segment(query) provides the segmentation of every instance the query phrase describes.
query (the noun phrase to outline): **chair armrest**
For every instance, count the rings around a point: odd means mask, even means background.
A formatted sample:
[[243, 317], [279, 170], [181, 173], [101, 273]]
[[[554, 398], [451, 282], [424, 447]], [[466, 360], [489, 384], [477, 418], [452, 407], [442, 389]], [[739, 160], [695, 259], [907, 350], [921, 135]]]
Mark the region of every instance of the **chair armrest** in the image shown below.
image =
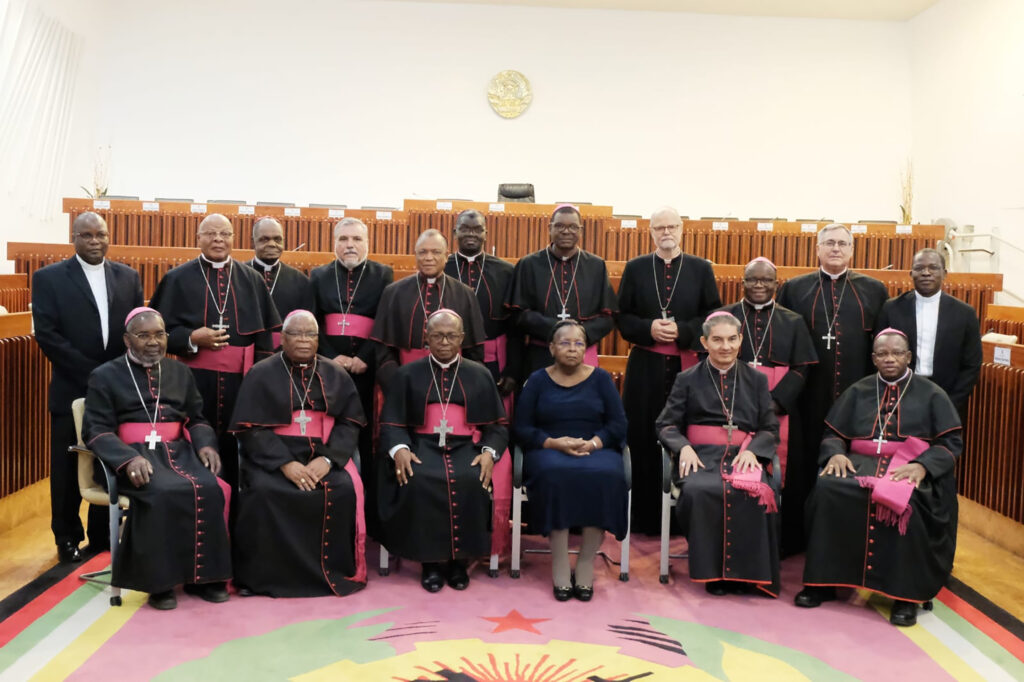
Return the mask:
[[513, 462], [513, 488], [520, 488], [523, 484], [524, 453], [520, 447], [521, 446], [515, 445], [512, 452]]
[[772, 480], [777, 490], [781, 491], [782, 482], [781, 479], [781, 464], [777, 451], [773, 455], [771, 464], [772, 468]]
[[100, 464], [105, 479], [110, 505], [116, 507], [119, 503], [118, 487], [115, 474], [105, 462], [96, 456], [95, 460]]
[[667, 493], [671, 492], [671, 488], [673, 481], [673, 466], [674, 462], [671, 453], [663, 446], [661, 446], [662, 472], [662, 484], [661, 488], [663, 493]]
[[357, 447], [352, 454], [351, 459], [354, 463], [357, 472], [361, 472], [361, 460], [360, 453]]
[[631, 452], [628, 444], [623, 446], [623, 458], [624, 474], [627, 490], [631, 490], [632, 486], [632, 473]]

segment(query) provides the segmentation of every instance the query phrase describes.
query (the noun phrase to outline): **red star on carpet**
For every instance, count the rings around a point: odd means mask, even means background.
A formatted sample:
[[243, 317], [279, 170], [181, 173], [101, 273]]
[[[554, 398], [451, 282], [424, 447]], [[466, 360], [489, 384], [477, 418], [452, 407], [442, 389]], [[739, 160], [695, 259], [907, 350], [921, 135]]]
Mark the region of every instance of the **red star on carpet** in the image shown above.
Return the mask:
[[481, 617], [484, 619], [498, 624], [491, 634], [517, 629], [536, 634], [543, 634], [532, 625], [532, 624], [551, 620], [547, 618], [526, 618], [519, 613], [516, 609], [513, 609], [504, 616], [496, 617]]

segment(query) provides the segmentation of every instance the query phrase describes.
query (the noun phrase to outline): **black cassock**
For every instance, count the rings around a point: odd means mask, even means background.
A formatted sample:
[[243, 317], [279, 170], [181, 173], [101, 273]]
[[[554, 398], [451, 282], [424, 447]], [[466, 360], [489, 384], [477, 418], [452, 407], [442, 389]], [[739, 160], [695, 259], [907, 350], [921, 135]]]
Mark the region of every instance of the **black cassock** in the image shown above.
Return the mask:
[[427, 278], [417, 273], [391, 284], [384, 290], [379, 303], [379, 312], [375, 319], [371, 337], [377, 344], [377, 381], [385, 392], [393, 374], [399, 366], [426, 355], [426, 319], [430, 313], [442, 308], [452, 309], [462, 317], [464, 333], [462, 352], [469, 359], [482, 360], [485, 334], [482, 316], [474, 292], [456, 279], [443, 273], [435, 278]]
[[[739, 361], [724, 374], [704, 360], [679, 374], [656, 426], [659, 438], [673, 454], [677, 473], [679, 451], [686, 445], [691, 445], [705, 467], [675, 482], [682, 489], [675, 513], [688, 540], [690, 578], [700, 582], [730, 580], [751, 583], [774, 598], [779, 592], [778, 516], [756, 498], [727, 481], [733, 458], [742, 450], [739, 446], [749, 434], [751, 439], [744, 449], [752, 451], [764, 467], [760, 475], [761, 489], [774, 500], [778, 492], [767, 471], [777, 443], [778, 423], [772, 405], [766, 376]], [[691, 441], [687, 436], [687, 427], [711, 426], [716, 436], [726, 433], [726, 410], [733, 410], [733, 422], [738, 428], [731, 437], [736, 445], [701, 444], [702, 438]], [[719, 392], [724, 396], [725, 410]]]
[[[359, 429], [365, 424], [358, 394], [347, 373], [323, 356], [318, 356], [316, 366], [292, 364], [279, 353], [256, 364], [243, 380], [231, 428], [242, 444], [239, 499], [233, 539], [236, 583], [257, 593], [280, 597], [303, 597], [350, 594], [366, 585], [365, 526], [363, 519], [363, 483], [351, 458], [356, 448]], [[294, 460], [304, 465], [319, 457], [327, 457], [333, 466], [313, 491], [302, 491], [281, 472], [281, 467]], [[334, 421], [323, 426], [328, 436], [277, 433], [282, 426], [296, 432], [295, 416], [327, 415]], [[300, 395], [309, 385], [304, 414], [300, 409]]]
[[376, 490], [372, 483], [375, 479], [373, 440], [374, 426], [374, 394], [377, 344], [368, 339], [383, 291], [394, 279], [392, 267], [369, 260], [365, 260], [350, 270], [336, 260], [312, 270], [310, 277], [314, 293], [315, 309], [320, 331], [319, 353], [331, 359], [341, 355], [360, 358], [368, 367], [362, 374], [350, 374], [358, 392], [367, 424], [360, 432], [359, 441], [361, 476], [366, 483], [366, 518], [369, 535], [377, 538], [378, 526], [375, 498]]
[[[479, 481], [480, 467], [470, 465], [485, 445], [502, 454], [508, 445], [507, 421], [501, 400], [489, 371], [480, 363], [466, 359], [443, 368], [430, 356], [398, 368], [387, 393], [381, 417], [379, 460], [379, 509], [386, 548], [402, 557], [423, 562], [438, 562], [453, 558], [472, 559], [490, 554], [491, 542], [489, 527], [491, 516], [490, 496]], [[451, 396], [447, 414], [464, 407], [466, 426], [479, 432], [479, 436], [447, 435], [445, 447], [439, 446], [439, 434], [431, 432], [439, 421], [426, 419], [428, 406], [440, 404], [438, 388], [446, 399]], [[413, 475], [405, 486], [398, 485], [390, 449], [405, 443], [423, 463], [412, 463]]]
[[[631, 344], [623, 390], [623, 400], [628, 420], [628, 441], [631, 453], [633, 478], [632, 531], [653, 535], [660, 533], [661, 460], [655, 425], [678, 372], [696, 362], [695, 350], [701, 333], [701, 324], [708, 313], [721, 305], [717, 286], [711, 264], [705, 259], [682, 253], [667, 264], [653, 253], [635, 258], [626, 263], [619, 288], [617, 321], [622, 337]], [[670, 344], [655, 344], [651, 334], [652, 321], [662, 319], [661, 310], [667, 306], [666, 315], [675, 319], [679, 332], [677, 340]]]
[[[804, 444], [798, 403], [808, 371], [818, 362], [810, 334], [801, 316], [775, 302], [758, 308], [745, 300], [724, 308], [743, 323], [743, 339], [739, 359], [752, 364], [757, 356], [758, 370], [768, 375], [771, 396], [781, 409], [779, 454], [784, 477], [783, 482], [787, 501], [793, 499], [805, 500], [809, 491], [804, 487], [808, 480], [801, 473], [814, 466], [812, 461], [816, 460], [816, 444]], [[804, 545], [803, 504], [785, 504], [782, 510], [781, 538], [783, 555], [801, 551]]]
[[[223, 467], [222, 477], [237, 489], [237, 442], [228, 429], [244, 371], [209, 369], [213, 363], [229, 357], [228, 353], [245, 355], [242, 370], [273, 352], [272, 330], [280, 327], [281, 320], [261, 276], [245, 264], [231, 260], [224, 267], [214, 268], [206, 259], [200, 258], [176, 267], [167, 272], [158, 285], [149, 304], [163, 315], [168, 337], [168, 352], [176, 355], [192, 369], [203, 403], [204, 416], [217, 432]], [[201, 349], [197, 355], [188, 351], [188, 342], [191, 332], [198, 328], [219, 325], [221, 321], [227, 326], [229, 348], [219, 350]], [[221, 305], [225, 306], [222, 321], [217, 309]]]
[[[98, 367], [89, 378], [83, 434], [88, 447], [117, 473], [118, 493], [130, 498], [130, 507], [113, 566], [113, 583], [120, 587], [151, 593], [166, 591], [178, 585], [225, 581], [231, 577], [230, 551], [224, 516], [224, 494], [215, 476], [202, 464], [195, 451], [206, 446], [216, 447], [218, 437], [202, 415], [202, 401], [188, 367], [168, 357], [152, 368], [146, 368], [121, 356]], [[150, 450], [146, 442], [127, 444], [119, 435], [119, 426], [127, 423], [144, 424], [147, 434], [159, 394], [159, 422], [179, 423], [189, 437], [165, 438]], [[130, 461], [141, 454], [155, 469], [148, 484], [136, 489], [124, 469]], [[145, 409], [139, 398], [140, 391], [145, 401]]]
[[[538, 369], [551, 365], [553, 361], [549, 349], [549, 337], [563, 311], [570, 318], [578, 321], [585, 327], [587, 348], [595, 345], [613, 330], [612, 316], [617, 306], [615, 294], [611, 286], [604, 260], [581, 249], [565, 260], [554, 254], [549, 247], [521, 258], [515, 266], [508, 306], [516, 313], [516, 323], [521, 333], [529, 336], [529, 342], [525, 349], [523, 375], [528, 376]], [[589, 364], [596, 364], [596, 349], [590, 353]]]
[[[850, 270], [834, 280], [820, 268], [814, 272], [799, 276], [782, 284], [775, 301], [802, 316], [810, 332], [819, 363], [809, 368], [798, 406], [803, 429], [803, 440], [813, 452], [816, 443], [820, 443], [824, 428], [824, 420], [832, 404], [847, 387], [874, 370], [870, 357], [876, 319], [888, 295], [885, 285], [875, 279]], [[798, 517], [804, 507], [806, 496], [815, 484], [817, 468], [812, 457], [803, 457], [799, 470], [796, 465], [790, 467], [786, 482], [787, 552], [802, 550], [804, 538], [794, 538], [792, 534], [805, 525]], [[831, 331], [832, 340], [826, 339], [835, 309], [839, 312]]]
[[[809, 536], [804, 576], [804, 584], [850, 586], [871, 590], [900, 600], [925, 601], [934, 598], [952, 570], [956, 541], [958, 509], [954, 468], [962, 446], [960, 422], [955, 407], [943, 390], [926, 378], [912, 375], [891, 386], [871, 374], [848, 388], [830, 409], [818, 462], [822, 468], [834, 454], [847, 454], [858, 472], [853, 477], [821, 476], [807, 503]], [[911, 460], [920, 464], [928, 471], [920, 485], [910, 494], [910, 511], [905, 535], [900, 534], [899, 527], [879, 519], [880, 505], [872, 501], [872, 490], [862, 486], [857, 477], [883, 477], [892, 457], [849, 453], [851, 439], [870, 441], [878, 437], [879, 427], [895, 409], [885, 431], [885, 441], [900, 442], [912, 437], [926, 441], [927, 448]]]
[[[255, 270], [262, 278], [273, 301], [281, 321], [292, 311], [302, 309], [312, 311], [314, 303], [312, 290], [309, 278], [301, 271], [279, 260], [269, 268], [254, 259], [245, 263]], [[274, 333], [275, 345], [279, 345], [279, 338], [280, 330]]]
[[445, 273], [474, 290], [479, 305], [484, 327], [484, 363], [492, 373], [496, 382], [506, 376], [522, 383], [522, 368], [523, 340], [516, 327], [510, 311], [506, 305], [510, 295], [513, 272], [513, 264], [482, 252], [472, 260], [459, 253], [450, 255], [445, 267]]

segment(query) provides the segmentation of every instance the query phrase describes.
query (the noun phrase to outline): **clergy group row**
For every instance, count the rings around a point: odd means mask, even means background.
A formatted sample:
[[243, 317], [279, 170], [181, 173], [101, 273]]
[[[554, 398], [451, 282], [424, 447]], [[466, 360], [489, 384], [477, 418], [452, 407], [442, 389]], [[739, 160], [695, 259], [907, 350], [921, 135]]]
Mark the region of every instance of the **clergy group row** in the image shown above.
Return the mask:
[[[391, 269], [367, 259], [367, 227], [353, 218], [335, 225], [336, 261], [305, 275], [281, 262], [284, 232], [272, 218], [253, 224], [254, 261], [243, 265], [231, 260], [232, 226], [223, 216], [209, 216], [198, 228], [199, 258], [169, 271], [136, 324], [153, 329], [123, 330], [121, 316], [142, 303], [137, 273], [104, 259], [107, 229], [98, 215], [85, 213], [74, 222], [75, 257], [35, 273], [32, 297], [37, 339], [55, 366], [50, 394], [53, 434], [53, 530], [62, 560], [78, 560], [84, 531], [68, 511], [77, 511], [73, 474], [62, 475], [70, 400], [85, 394], [90, 370], [106, 392], [89, 387], [87, 432], [98, 455], [112, 447], [120, 456], [110, 460], [128, 491], [151, 501], [132, 505], [120, 555], [154, 557], [163, 553], [145, 529], [158, 477], [197, 491], [203, 474], [178, 461], [175, 452], [227, 480], [189, 498], [209, 516], [213, 498], [230, 498], [237, 582], [250, 592], [303, 595], [311, 573], [337, 594], [366, 580], [362, 556], [342, 548], [364, 529], [398, 555], [422, 562], [424, 589], [468, 586], [467, 561], [499, 549], [508, 520], [508, 425], [525, 451], [530, 528], [551, 538], [555, 597], [589, 599], [593, 592], [591, 559], [606, 532], [659, 532], [662, 444], [678, 459], [679, 518], [690, 545], [690, 575], [716, 594], [749, 584], [778, 595], [778, 559], [811, 546], [800, 606], [819, 604], [835, 585], [871, 588], [910, 604], [930, 599], [951, 567], [956, 518], [951, 463], [961, 450], [960, 419], [981, 362], [974, 309], [940, 292], [945, 268], [938, 251], [917, 253], [911, 273], [916, 291], [889, 301], [882, 283], [848, 269], [855, 243], [845, 225], [827, 225], [818, 236], [820, 270], [778, 286], [774, 265], [760, 257], [746, 267], [743, 300], [722, 308], [709, 262], [680, 252], [681, 220], [671, 208], [651, 216], [652, 253], [628, 262], [616, 297], [602, 260], [577, 248], [582, 228], [578, 209], [560, 205], [550, 219], [551, 245], [513, 265], [486, 254], [485, 216], [470, 210], [457, 217], [452, 256], [443, 234], [427, 230], [416, 243], [417, 274], [394, 283]], [[141, 573], [115, 568], [115, 579], [151, 593], [156, 606], [173, 602], [172, 586], [183, 583], [214, 600], [225, 598], [223, 568], [194, 560], [187, 575], [143, 561]], [[840, 560], [824, 540], [851, 514], [818, 501], [822, 473], [853, 484], [871, 519], [863, 542], [846, 543], [865, 556]], [[899, 537], [878, 543], [928, 552], [929, 588], [893, 577], [892, 550], [875, 560], [875, 528]], [[632, 346], [621, 401], [608, 374], [597, 368], [596, 343], [616, 325]], [[176, 529], [183, 554], [204, 555], [210, 526]], [[177, 392], [200, 413], [175, 412], [159, 399], [176, 373], [184, 377]], [[572, 582], [567, 554], [568, 528], [583, 528], [583, 548]], [[619, 448], [631, 446], [634, 508], [629, 510]], [[105, 521], [89, 513], [90, 549], [103, 548]], [[307, 512], [327, 519], [304, 518], [291, 494], [307, 494]], [[358, 501], [344, 509], [330, 510], [334, 494]], [[925, 444], [910, 456], [904, 444], [915, 439]], [[153, 358], [169, 350], [185, 364]], [[261, 569], [238, 580], [244, 566]]]

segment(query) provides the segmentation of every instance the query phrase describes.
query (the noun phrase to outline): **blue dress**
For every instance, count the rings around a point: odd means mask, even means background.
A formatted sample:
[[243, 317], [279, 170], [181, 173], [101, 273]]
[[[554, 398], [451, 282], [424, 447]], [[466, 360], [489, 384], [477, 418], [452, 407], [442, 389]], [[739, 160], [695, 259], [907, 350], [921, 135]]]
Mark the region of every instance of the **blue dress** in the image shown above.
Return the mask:
[[[621, 399], [610, 375], [600, 368], [595, 368], [590, 377], [574, 386], [564, 387], [553, 381], [544, 368], [533, 372], [524, 387], [516, 407], [514, 430], [516, 440], [525, 452], [525, 483], [529, 494], [528, 519], [531, 530], [547, 536], [551, 531], [576, 527], [595, 526], [611, 532], [620, 540], [626, 535], [628, 521], [628, 493], [624, 475], [621, 446], [625, 437], [627, 423]], [[543, 447], [544, 439], [564, 436], [588, 439], [598, 436], [605, 447], [588, 455], [579, 457]]]

